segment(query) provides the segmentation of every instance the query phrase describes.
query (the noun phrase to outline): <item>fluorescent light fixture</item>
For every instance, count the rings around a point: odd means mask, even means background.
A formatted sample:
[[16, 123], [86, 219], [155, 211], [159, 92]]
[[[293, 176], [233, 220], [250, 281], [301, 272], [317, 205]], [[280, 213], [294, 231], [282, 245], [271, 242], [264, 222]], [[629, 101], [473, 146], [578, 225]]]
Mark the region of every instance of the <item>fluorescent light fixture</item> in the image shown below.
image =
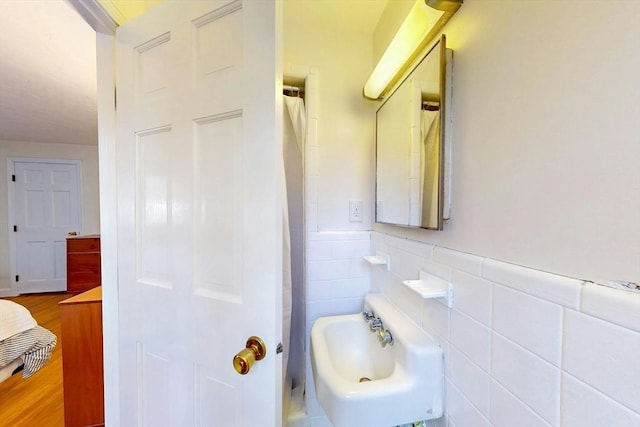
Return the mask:
[[417, 54], [422, 51], [441, 29], [462, 4], [462, 0], [416, 0], [367, 81], [363, 90], [364, 96], [371, 99], [380, 99], [398, 80], [402, 76]]

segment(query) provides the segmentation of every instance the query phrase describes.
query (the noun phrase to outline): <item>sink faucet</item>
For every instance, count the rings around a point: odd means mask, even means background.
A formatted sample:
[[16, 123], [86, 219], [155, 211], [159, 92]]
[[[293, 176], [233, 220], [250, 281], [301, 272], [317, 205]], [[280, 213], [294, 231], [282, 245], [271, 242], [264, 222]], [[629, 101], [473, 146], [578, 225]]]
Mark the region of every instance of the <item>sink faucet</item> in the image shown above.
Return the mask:
[[363, 317], [365, 321], [365, 322], [369, 323], [371, 320], [375, 318], [375, 315], [373, 311], [369, 311], [367, 312], [366, 310], [362, 312]]
[[388, 344], [393, 345], [393, 338], [390, 331], [385, 329], [380, 329], [378, 332], [378, 338], [383, 348]]
[[370, 320], [369, 327], [371, 332], [379, 331], [384, 329], [384, 327], [381, 319], [377, 317]]

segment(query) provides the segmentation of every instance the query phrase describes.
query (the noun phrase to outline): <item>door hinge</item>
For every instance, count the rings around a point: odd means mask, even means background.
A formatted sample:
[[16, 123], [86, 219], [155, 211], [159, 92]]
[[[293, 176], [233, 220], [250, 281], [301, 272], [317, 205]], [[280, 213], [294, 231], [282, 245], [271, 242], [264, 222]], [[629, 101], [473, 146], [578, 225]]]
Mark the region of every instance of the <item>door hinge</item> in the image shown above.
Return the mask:
[[16, 275], [15, 277], [15, 281], [18, 282], [19, 282], [19, 275]]
[[16, 182], [16, 175], [14, 174], [12, 174], [12, 182]]
[[18, 229], [17, 225], [14, 225], [13, 227], [13, 231], [16, 232], [18, 231]]
[[114, 109], [118, 110], [117, 109], [117, 90], [115, 86], [114, 88]]

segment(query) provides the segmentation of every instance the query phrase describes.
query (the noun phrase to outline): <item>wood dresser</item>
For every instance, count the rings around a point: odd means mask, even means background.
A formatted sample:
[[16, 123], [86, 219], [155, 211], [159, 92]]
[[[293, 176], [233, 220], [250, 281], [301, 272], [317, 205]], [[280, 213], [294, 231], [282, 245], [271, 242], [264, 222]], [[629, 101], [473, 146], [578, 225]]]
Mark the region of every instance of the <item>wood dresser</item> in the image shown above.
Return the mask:
[[63, 375], [65, 427], [82, 427], [104, 423], [103, 343], [102, 324], [102, 287], [100, 286], [60, 302]]
[[101, 266], [100, 235], [88, 235], [86, 236], [75, 236], [67, 238], [67, 291], [72, 292], [82, 292], [93, 288], [101, 284]]

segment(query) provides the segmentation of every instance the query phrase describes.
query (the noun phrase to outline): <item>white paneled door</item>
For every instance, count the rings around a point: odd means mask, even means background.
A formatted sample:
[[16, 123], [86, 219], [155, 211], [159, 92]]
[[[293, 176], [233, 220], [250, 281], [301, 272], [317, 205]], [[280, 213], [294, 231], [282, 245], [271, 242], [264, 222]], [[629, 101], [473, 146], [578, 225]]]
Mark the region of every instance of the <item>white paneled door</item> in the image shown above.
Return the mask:
[[[279, 3], [271, 0], [166, 2], [121, 27], [116, 32], [118, 254], [120, 349], [120, 426], [275, 426], [281, 423], [282, 355], [276, 350], [282, 339], [282, 211], [280, 107], [277, 84], [280, 80]], [[232, 360], [253, 335], [261, 337], [267, 347], [266, 359], [257, 361], [246, 376], [235, 372]]]
[[74, 161], [29, 161], [13, 160], [13, 221], [11, 227], [15, 237], [15, 259], [17, 291], [22, 294], [29, 293], [66, 291], [66, 238], [70, 232], [81, 233], [82, 227], [80, 185], [80, 164]]

